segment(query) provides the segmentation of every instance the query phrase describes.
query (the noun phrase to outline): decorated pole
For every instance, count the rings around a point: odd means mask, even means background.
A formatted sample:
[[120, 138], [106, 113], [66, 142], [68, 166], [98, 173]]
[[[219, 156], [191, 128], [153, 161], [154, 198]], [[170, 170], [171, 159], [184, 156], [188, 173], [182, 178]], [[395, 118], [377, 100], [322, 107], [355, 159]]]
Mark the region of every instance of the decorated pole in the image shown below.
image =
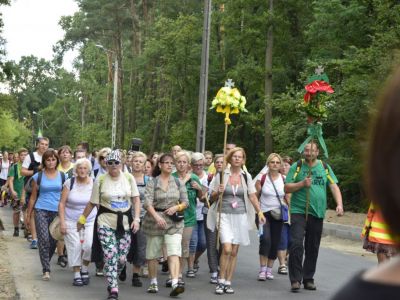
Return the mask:
[[[326, 93], [331, 94], [335, 92], [329, 84], [329, 80], [322, 67], [318, 66], [313, 75], [307, 79], [307, 83], [305, 87], [306, 92], [302, 106], [307, 116], [307, 121], [308, 125], [307, 132], [308, 137], [306, 139], [300, 146], [297, 151], [302, 154], [307, 143], [311, 143], [311, 152], [315, 146], [312, 145], [318, 141], [323, 151], [326, 158], [328, 158], [328, 150], [323, 138], [322, 125], [322, 120], [327, 118], [326, 108], [325, 104], [327, 100], [327, 95], [320, 93]], [[310, 188], [308, 187], [306, 191], [306, 205], [305, 212], [306, 220], [308, 219], [308, 215], [310, 203]], [[309, 165], [309, 170], [308, 177], [311, 177], [311, 168]]]
[[[225, 86], [221, 88], [218, 92], [216, 96], [213, 100], [211, 109], [216, 108], [216, 112], [221, 113], [225, 115], [224, 122], [225, 126], [224, 135], [223, 152], [224, 156], [223, 169], [221, 175], [221, 180], [220, 184], [224, 184], [224, 172], [227, 166], [226, 155], [225, 151], [227, 142], [228, 127], [231, 123], [230, 114], [239, 114], [239, 112], [247, 112], [245, 107], [246, 103], [246, 98], [242, 96], [237, 88], [234, 88], [234, 83], [230, 78], [225, 82]], [[218, 214], [217, 237], [217, 250], [219, 247], [219, 238], [221, 218], [222, 198], [222, 194], [220, 194], [217, 205], [218, 205]]]

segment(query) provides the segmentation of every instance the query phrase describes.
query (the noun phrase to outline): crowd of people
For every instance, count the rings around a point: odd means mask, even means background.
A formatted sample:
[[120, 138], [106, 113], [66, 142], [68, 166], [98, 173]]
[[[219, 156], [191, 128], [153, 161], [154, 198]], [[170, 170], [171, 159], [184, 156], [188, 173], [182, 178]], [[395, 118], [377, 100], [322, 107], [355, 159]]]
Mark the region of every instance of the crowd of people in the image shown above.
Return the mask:
[[108, 299], [118, 299], [118, 282], [127, 280], [126, 263], [132, 263], [132, 287], [143, 287], [142, 276], [148, 276], [147, 293], [159, 292], [158, 267], [162, 262], [162, 271], [170, 273], [165, 285], [171, 289], [170, 296], [174, 297], [184, 292], [186, 278], [196, 278], [200, 256], [206, 251], [211, 284], [215, 284], [215, 294], [231, 294], [235, 292], [233, 283], [239, 248], [250, 244], [249, 231], [257, 226], [259, 233], [259, 257], [260, 267], [255, 276], [258, 281], [274, 280], [273, 264], [279, 260], [278, 274], [289, 275], [292, 292], [299, 292], [302, 283], [307, 290], [316, 290], [314, 279], [326, 205], [327, 187], [329, 187], [337, 204], [337, 214], [343, 214], [343, 204], [336, 178], [330, 166], [318, 159], [319, 149], [316, 143], [308, 143], [304, 151], [304, 158], [295, 162], [289, 157], [273, 153], [268, 156], [265, 167], [253, 178], [246, 169], [246, 154], [243, 148], [229, 142], [223, 154], [203, 153], [187, 151], [176, 145], [167, 153], [153, 153], [149, 155], [139, 151], [113, 150], [107, 147], [90, 153], [87, 142], [80, 143], [73, 152], [66, 144], [57, 150], [49, 148], [49, 140], [41, 136], [33, 153], [23, 148], [14, 153], [2, 152], [0, 177], [2, 189], [1, 205], [12, 204], [14, 236], [19, 237], [21, 228], [32, 249], [38, 249], [44, 282], [51, 280], [51, 257], [58, 254], [57, 264], [63, 267], [69, 266], [72, 271], [72, 286], [90, 285], [89, 263], [96, 264], [96, 276], [105, 276]]

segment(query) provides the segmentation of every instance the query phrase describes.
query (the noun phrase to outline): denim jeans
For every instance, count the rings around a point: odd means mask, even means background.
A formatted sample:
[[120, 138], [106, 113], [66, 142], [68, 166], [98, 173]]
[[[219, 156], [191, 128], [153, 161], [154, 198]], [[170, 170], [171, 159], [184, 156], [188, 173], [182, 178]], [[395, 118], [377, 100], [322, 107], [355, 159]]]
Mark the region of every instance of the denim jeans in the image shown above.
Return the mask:
[[194, 254], [197, 252], [204, 252], [206, 249], [206, 239], [204, 229], [204, 222], [206, 222], [202, 220], [198, 220], [196, 225], [193, 228], [192, 234], [189, 246], [189, 252], [190, 254]]

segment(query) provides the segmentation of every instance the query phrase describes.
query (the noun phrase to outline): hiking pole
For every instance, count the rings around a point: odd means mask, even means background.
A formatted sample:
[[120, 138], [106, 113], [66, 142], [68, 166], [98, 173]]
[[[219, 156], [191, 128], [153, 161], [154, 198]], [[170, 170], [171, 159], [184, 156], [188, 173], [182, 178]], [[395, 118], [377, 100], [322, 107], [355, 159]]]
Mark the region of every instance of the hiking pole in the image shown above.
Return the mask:
[[[220, 184], [223, 184], [224, 182], [224, 173], [226, 166], [226, 150], [225, 152], [227, 141], [228, 124], [229, 123], [225, 122], [224, 142], [224, 146], [223, 151], [224, 155], [223, 166], [220, 178]], [[221, 215], [222, 205], [222, 201], [223, 193], [220, 193], [218, 199], [218, 208], [217, 210], [218, 214], [218, 218], [217, 237], [217, 250], [219, 250], [220, 242], [219, 237], [220, 233]]]

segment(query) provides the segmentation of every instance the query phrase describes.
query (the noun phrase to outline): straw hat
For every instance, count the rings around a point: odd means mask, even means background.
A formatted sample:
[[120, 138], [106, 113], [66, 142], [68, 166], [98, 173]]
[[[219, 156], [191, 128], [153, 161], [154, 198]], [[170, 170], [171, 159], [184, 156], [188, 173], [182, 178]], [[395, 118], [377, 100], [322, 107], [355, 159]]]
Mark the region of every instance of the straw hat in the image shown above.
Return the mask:
[[57, 216], [51, 223], [49, 227], [49, 231], [51, 235], [55, 240], [59, 241], [63, 241], [64, 239], [64, 237], [60, 230], [60, 224], [61, 226], [60, 220], [61, 219]]

